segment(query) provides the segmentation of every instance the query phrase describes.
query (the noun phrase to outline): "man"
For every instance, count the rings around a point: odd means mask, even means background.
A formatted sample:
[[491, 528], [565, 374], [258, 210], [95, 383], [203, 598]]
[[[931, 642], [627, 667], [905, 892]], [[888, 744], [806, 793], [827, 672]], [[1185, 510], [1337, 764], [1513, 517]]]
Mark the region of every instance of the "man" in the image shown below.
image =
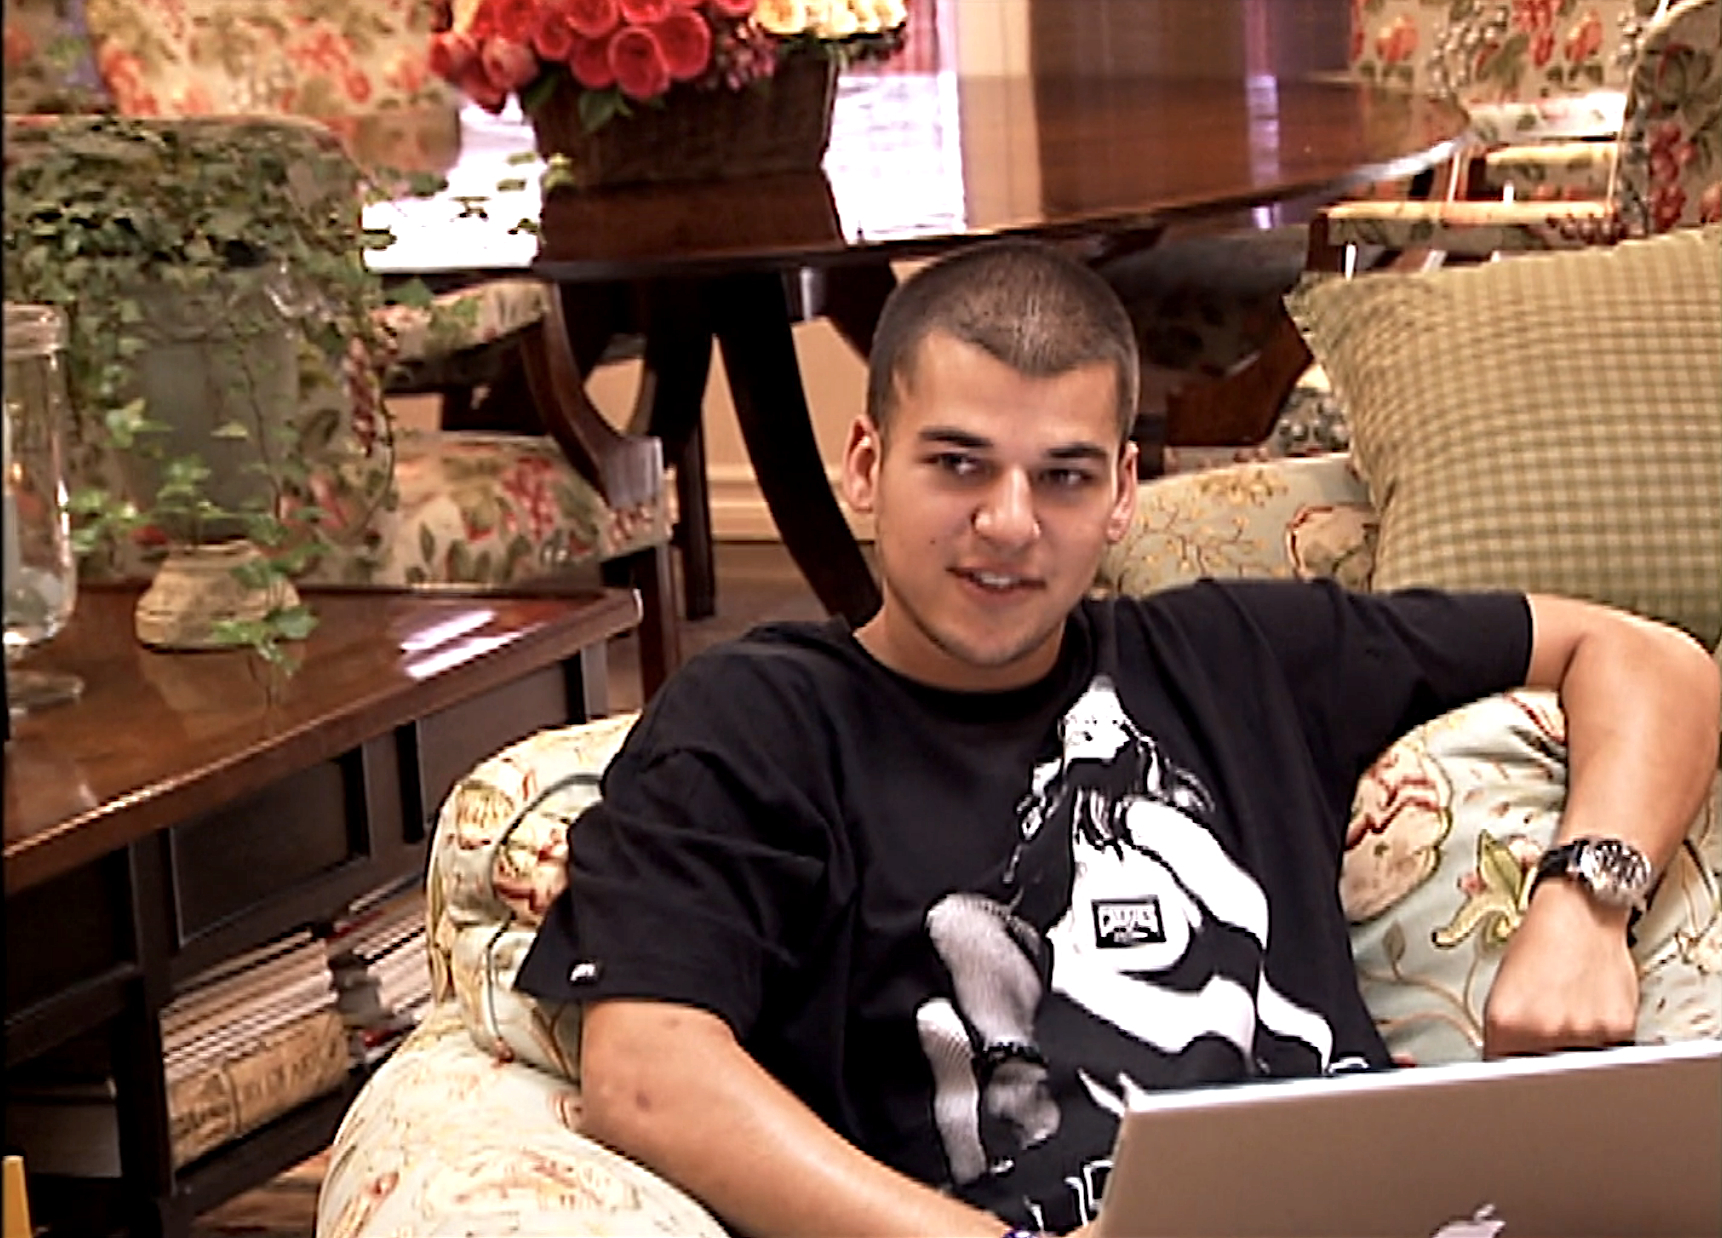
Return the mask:
[[[1558, 687], [1569, 716], [1570, 795], [1562, 837], [1618, 840], [1658, 872], [1698, 806], [1716, 758], [1719, 691], [1715, 664], [1682, 634], [1586, 604], [1517, 594], [1357, 596], [1329, 584], [1205, 583], [1142, 600], [1085, 600], [1102, 550], [1126, 532], [1134, 509], [1136, 361], [1128, 318], [1098, 277], [1044, 247], [1010, 242], [977, 247], [925, 269], [896, 292], [881, 318], [870, 363], [868, 405], [847, 442], [843, 484], [851, 505], [874, 516], [884, 604], [865, 625], [777, 625], [693, 661], [665, 688], [605, 775], [605, 798], [572, 831], [569, 892], [554, 905], [520, 974], [523, 989], [583, 1004], [584, 1129], [688, 1189], [738, 1232], [760, 1235], [977, 1235], [1069, 1230], [1092, 1219], [1119, 1112], [1133, 1090], [1388, 1066], [1358, 991], [1336, 887], [1347, 810], [1357, 777], [1394, 737], [1463, 701], [1523, 683]], [[1507, 1053], [1629, 1040], [1637, 1003], [1624, 908], [1577, 880], [1541, 881], [1488, 1002], [1488, 1050]]]

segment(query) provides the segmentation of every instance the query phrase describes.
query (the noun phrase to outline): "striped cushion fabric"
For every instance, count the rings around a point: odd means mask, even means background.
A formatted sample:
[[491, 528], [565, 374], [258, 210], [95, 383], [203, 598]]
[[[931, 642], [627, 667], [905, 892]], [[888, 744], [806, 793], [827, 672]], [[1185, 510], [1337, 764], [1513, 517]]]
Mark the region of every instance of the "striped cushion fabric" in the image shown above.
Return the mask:
[[1513, 588], [1593, 599], [1677, 624], [1713, 646], [1722, 634], [1722, 227], [1711, 226], [1605, 248], [1531, 256], [1424, 274], [1307, 281], [1286, 302], [1351, 416], [1354, 461], [1381, 515], [1373, 587]]

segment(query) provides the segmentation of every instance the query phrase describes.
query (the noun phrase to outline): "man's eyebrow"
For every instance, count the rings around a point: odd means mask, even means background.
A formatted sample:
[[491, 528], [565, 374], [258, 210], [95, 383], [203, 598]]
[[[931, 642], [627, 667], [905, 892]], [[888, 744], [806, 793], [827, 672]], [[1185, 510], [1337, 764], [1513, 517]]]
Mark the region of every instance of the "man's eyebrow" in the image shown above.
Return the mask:
[[[995, 447], [991, 439], [958, 428], [943, 426], [929, 426], [918, 432], [917, 439], [928, 444], [942, 444], [971, 450], [984, 451]], [[1045, 458], [1057, 461], [1089, 461], [1105, 463], [1111, 460], [1111, 454], [1102, 445], [1090, 442], [1079, 441], [1056, 446], [1047, 450]]]
[[1108, 463], [1113, 455], [1099, 444], [1088, 442], [1076, 442], [1052, 448], [1046, 453], [1049, 459], [1061, 461], [1091, 461], [1099, 463]]
[[918, 431], [917, 438], [924, 443], [942, 444], [978, 450], [990, 449], [994, 445], [990, 439], [954, 427], [930, 426]]

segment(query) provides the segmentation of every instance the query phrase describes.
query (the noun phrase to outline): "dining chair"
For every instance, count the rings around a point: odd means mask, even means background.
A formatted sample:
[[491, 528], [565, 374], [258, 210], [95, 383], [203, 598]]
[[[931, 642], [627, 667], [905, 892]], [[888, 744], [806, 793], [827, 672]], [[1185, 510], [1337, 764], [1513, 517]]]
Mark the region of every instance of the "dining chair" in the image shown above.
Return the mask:
[[[1347, 77], [1378, 89], [1387, 107], [1397, 95], [1430, 94], [1454, 99], [1468, 114], [1467, 149], [1453, 165], [1415, 184], [1376, 185], [1360, 197], [1365, 201], [1457, 197], [1490, 184], [1526, 185], [1550, 181], [1552, 164], [1535, 152], [1543, 142], [1563, 142], [1561, 172], [1570, 188], [1595, 187], [1595, 171], [1580, 179], [1598, 149], [1609, 149], [1622, 121], [1626, 73], [1647, 23], [1668, 0], [1593, 0], [1573, 5], [1508, 3], [1504, 0], [1352, 0]], [[1285, 384], [1304, 370], [1301, 353], [1288, 338], [1281, 300], [1302, 274], [1310, 240], [1306, 225], [1287, 225], [1204, 236], [1173, 237], [1121, 257], [1104, 256], [1096, 266], [1125, 300], [1137, 329], [1144, 370], [1144, 407], [1152, 416], [1164, 405], [1165, 468], [1176, 471], [1252, 456], [1305, 454], [1345, 448], [1344, 421], [1317, 376], [1285, 395]], [[1490, 163], [1487, 177], [1471, 171], [1473, 157], [1510, 140], [1515, 144]], [[1386, 252], [1378, 248], [1364, 253], [1367, 266]]]

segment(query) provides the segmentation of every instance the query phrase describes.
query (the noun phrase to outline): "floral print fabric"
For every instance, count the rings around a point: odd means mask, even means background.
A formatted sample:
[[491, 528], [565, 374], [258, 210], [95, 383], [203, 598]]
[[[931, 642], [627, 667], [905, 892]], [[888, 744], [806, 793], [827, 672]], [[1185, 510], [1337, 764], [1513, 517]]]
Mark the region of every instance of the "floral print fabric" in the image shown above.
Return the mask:
[[[1358, 788], [1349, 825], [1341, 886], [1364, 996], [1395, 1058], [1408, 1064], [1475, 1059], [1482, 1047], [1483, 1005], [1506, 944], [1524, 915], [1536, 863], [1554, 838], [1566, 791], [1565, 719], [1552, 693], [1520, 691], [1486, 699], [1426, 725], [1396, 744], [1366, 773]], [[1718, 819], [1719, 778], [1636, 929], [1633, 953], [1640, 980], [1639, 1043], [1722, 1037], [1722, 826]]]
[[653, 500], [631, 507], [612, 507], [572, 466], [555, 442], [547, 437], [481, 434], [474, 432], [399, 433], [394, 441], [394, 504], [371, 508], [330, 508], [324, 524], [337, 545], [302, 578], [302, 582], [395, 587], [504, 587], [555, 575], [581, 563], [607, 560], [668, 543], [669, 523], [662, 486]]
[[354, 4], [317, 0], [85, 0], [99, 69], [121, 112], [134, 115], [265, 114], [286, 113], [316, 117], [349, 116], [392, 109], [451, 106], [445, 87], [428, 73], [428, 45], [435, 5], [428, 0], [372, 0]]
[[475, 1047], [455, 1005], [437, 1003], [364, 1088], [337, 1132], [318, 1202], [317, 1238], [399, 1238], [436, 1235], [535, 1236], [562, 1238], [726, 1238], [723, 1227], [692, 1199], [642, 1168], [579, 1134], [580, 1092], [564, 1078], [484, 1054]]

